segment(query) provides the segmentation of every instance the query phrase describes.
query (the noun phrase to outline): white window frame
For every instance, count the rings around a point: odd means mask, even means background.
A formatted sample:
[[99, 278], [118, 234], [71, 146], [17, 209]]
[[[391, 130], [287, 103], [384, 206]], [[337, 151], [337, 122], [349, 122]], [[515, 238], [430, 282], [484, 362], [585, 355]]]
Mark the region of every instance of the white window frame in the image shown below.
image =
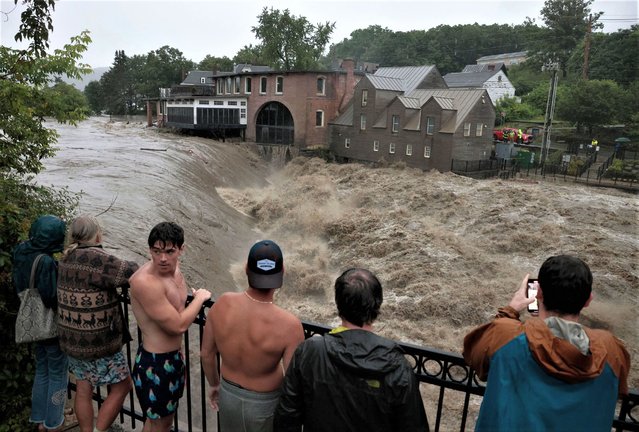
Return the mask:
[[435, 119], [432, 117], [427, 117], [426, 120], [426, 134], [429, 135], [433, 135], [434, 133]]
[[239, 94], [241, 90], [241, 78], [240, 76], [236, 76], [234, 79], [234, 94]]
[[392, 133], [398, 133], [399, 131], [399, 126], [400, 120], [399, 115], [392, 115], [392, 125], [391, 129]]
[[470, 122], [466, 122], [465, 124], [464, 122], [463, 136], [468, 137], [471, 135], [471, 126], [472, 126]]
[[394, 154], [395, 152], [395, 143], [392, 143], [392, 141], [389, 145], [389, 154]]
[[233, 82], [230, 76], [226, 78], [225, 87], [225, 94], [231, 94], [232, 90]]
[[200, 79], [200, 83], [203, 84], [207, 83], [206, 82], [206, 78], [205, 77], [201, 77]]
[[360, 114], [360, 130], [366, 130], [366, 123], [367, 119], [366, 114]]
[[252, 90], [252, 81], [251, 77], [245, 77], [244, 86], [244, 90], [245, 94], [251, 94]]
[[430, 158], [431, 156], [432, 148], [431, 144], [425, 144], [424, 149], [424, 158]]
[[351, 140], [350, 138], [345, 138], [344, 143], [346, 149], [350, 148]]
[[483, 125], [482, 123], [478, 123], [477, 125], [476, 123], [476, 129], [475, 136], [477, 136], [479, 137], [483, 135]]
[[282, 76], [277, 76], [276, 79], [276, 87], [275, 94], [279, 94], [279, 95], [283, 94], [283, 87], [284, 77]]
[[379, 140], [374, 140], [373, 143], [373, 150], [374, 152], [378, 152], [379, 150], [379, 142], [380, 144]]
[[261, 76], [260, 79], [259, 93], [262, 94], [266, 94], [268, 89], [268, 80], [266, 76]]
[[219, 95], [223, 94], [224, 86], [224, 80], [218, 78], [216, 81], [216, 93]]
[[407, 144], [405, 154], [408, 156], [412, 156], [412, 144]]
[[[317, 110], [316, 113], [316, 117], [315, 124], [316, 122], [316, 127], [323, 127], [324, 125], [324, 114], [323, 110]], [[320, 123], [322, 124], [318, 124], [318, 114], [320, 117]]]
[[[317, 77], [316, 85], [316, 89], [317, 95], [325, 95], [326, 93], [326, 78], [322, 76]], [[320, 82], [321, 84], [321, 90], [320, 87]]]
[[366, 107], [367, 105], [368, 93], [368, 89], [363, 89], [361, 95], [361, 105], [362, 107]]

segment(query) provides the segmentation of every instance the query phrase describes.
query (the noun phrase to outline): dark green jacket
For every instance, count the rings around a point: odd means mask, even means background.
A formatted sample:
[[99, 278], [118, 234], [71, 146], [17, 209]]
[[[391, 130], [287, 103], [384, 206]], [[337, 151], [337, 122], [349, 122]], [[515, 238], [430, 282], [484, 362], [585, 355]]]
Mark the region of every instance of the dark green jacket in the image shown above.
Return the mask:
[[29, 234], [29, 239], [16, 246], [13, 252], [13, 266], [12, 277], [17, 294], [28, 288], [32, 264], [39, 254], [46, 254], [41, 259], [35, 275], [35, 284], [46, 307], [55, 309], [57, 305], [57, 264], [52, 255], [63, 250], [66, 224], [59, 218], [49, 215], [38, 218], [32, 225]]

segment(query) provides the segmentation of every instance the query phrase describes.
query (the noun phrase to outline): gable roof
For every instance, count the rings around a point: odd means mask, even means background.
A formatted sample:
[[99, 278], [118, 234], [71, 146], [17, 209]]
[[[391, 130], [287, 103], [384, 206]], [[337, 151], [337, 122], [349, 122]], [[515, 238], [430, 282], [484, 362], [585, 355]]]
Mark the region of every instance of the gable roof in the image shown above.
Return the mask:
[[462, 71], [462, 73], [473, 72], [487, 72], [492, 71], [494, 74], [502, 70], [506, 73], [506, 67], [504, 62], [496, 62], [494, 63], [486, 63], [482, 64], [466, 65]]
[[388, 90], [402, 92], [404, 87], [404, 83], [400, 78], [386, 77], [368, 74], [366, 75], [373, 87], [379, 90]]
[[402, 87], [400, 91], [404, 91], [406, 93], [410, 92], [417, 88], [422, 82], [436, 67], [432, 65], [425, 65], [423, 66], [386, 67], [379, 67], [373, 76], [379, 78], [381, 77], [399, 79], [402, 83]]
[[484, 56], [477, 59], [477, 62], [486, 62], [504, 60], [514, 58], [527, 57], [527, 51], [521, 51], [519, 52], [505, 53], [501, 54], [491, 55]]
[[454, 133], [465, 120], [467, 116], [475, 105], [479, 102], [484, 94], [487, 103], [491, 103], [485, 89], [417, 89], [408, 96], [415, 98], [419, 98], [421, 107], [431, 98], [445, 109], [455, 110], [457, 113], [447, 123], [442, 125], [440, 132]]
[[451, 73], [447, 74], [443, 77], [446, 83], [450, 88], [473, 87], [481, 88], [486, 81], [487, 81], [499, 71], [488, 71], [486, 72], [471, 72]]
[[202, 85], [201, 78], [205, 78], [205, 84], [212, 84], [212, 78], [215, 74], [211, 71], [202, 71], [196, 70], [194, 71], [190, 71], [184, 79], [181, 85]]
[[252, 72], [255, 73], [267, 72], [272, 71], [272, 68], [268, 66], [263, 66], [247, 64], [238, 64], [234, 66], [232, 73], [236, 74]]

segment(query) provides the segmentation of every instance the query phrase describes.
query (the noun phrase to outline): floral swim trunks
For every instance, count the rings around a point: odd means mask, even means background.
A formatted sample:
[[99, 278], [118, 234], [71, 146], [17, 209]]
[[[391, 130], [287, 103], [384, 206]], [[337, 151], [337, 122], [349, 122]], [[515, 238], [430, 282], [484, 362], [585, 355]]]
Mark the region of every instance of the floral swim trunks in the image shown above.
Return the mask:
[[112, 355], [94, 360], [85, 360], [79, 359], [69, 356], [69, 371], [79, 380], [86, 380], [90, 382], [93, 387], [118, 383], [130, 377], [129, 369], [124, 354], [120, 351]]
[[141, 345], [136, 356], [132, 375], [138, 400], [146, 416], [151, 419], [156, 419], [173, 414], [177, 409], [179, 400], [182, 396], [185, 384], [185, 365], [182, 353], [178, 350], [166, 353], [152, 353], [145, 351]]

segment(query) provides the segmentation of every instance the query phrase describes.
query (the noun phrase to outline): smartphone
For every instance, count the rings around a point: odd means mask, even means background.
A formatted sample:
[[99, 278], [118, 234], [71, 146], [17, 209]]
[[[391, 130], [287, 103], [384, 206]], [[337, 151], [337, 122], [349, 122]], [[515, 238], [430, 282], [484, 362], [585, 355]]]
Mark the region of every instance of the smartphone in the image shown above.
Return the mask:
[[[529, 278], [527, 284], [527, 297], [532, 298], [536, 297], [537, 293], [537, 285], [538, 287], [537, 279], [533, 279]], [[531, 313], [538, 312], [539, 309], [537, 300], [535, 298], [535, 301], [527, 306], [527, 310]]]

